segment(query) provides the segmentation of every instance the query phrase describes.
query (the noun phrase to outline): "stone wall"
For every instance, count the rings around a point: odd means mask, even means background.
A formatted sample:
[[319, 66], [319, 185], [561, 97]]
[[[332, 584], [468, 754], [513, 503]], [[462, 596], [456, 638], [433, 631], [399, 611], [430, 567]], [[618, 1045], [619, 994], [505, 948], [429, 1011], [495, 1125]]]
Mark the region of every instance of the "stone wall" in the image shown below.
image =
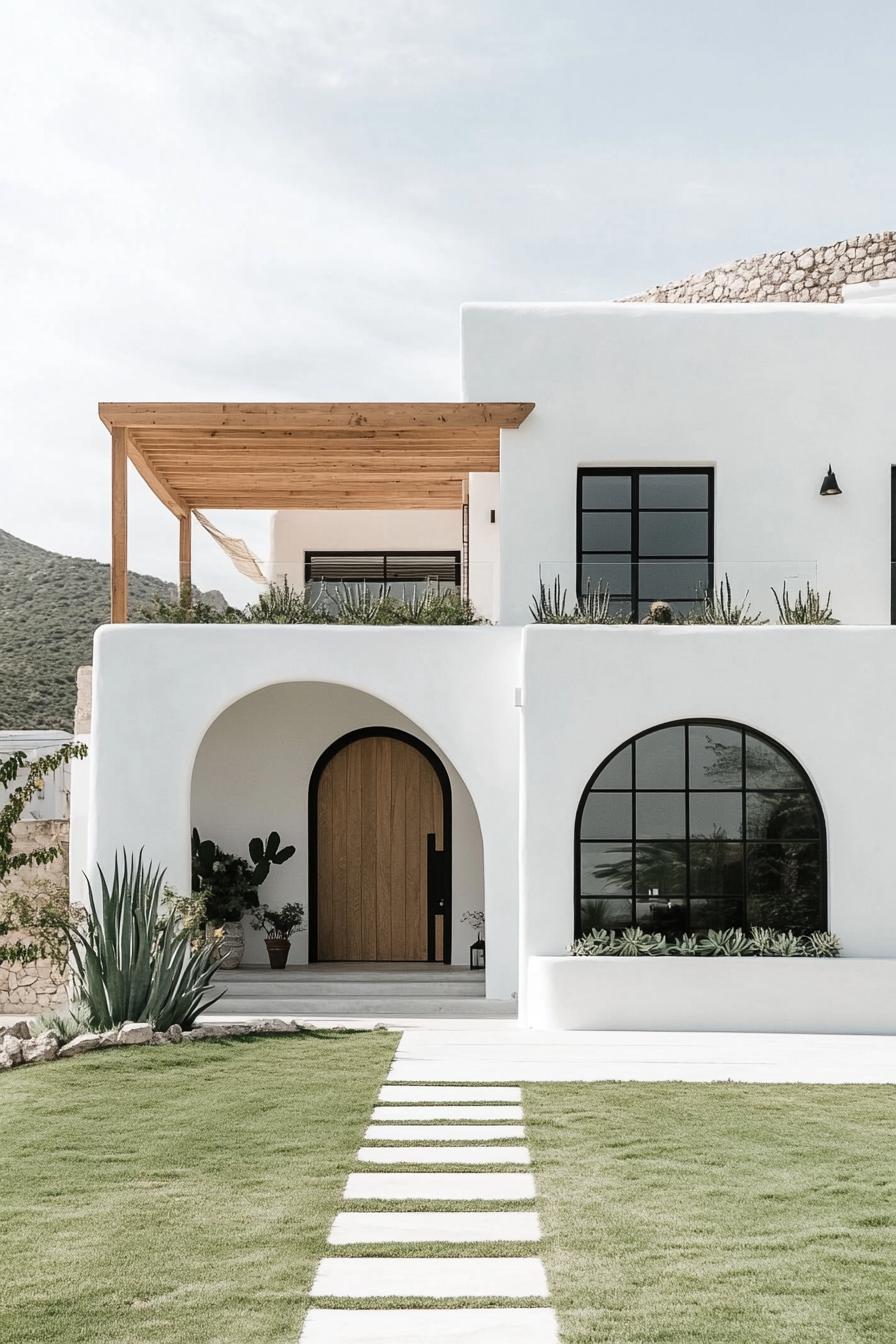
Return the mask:
[[[65, 1004], [66, 996], [63, 980], [55, 971], [48, 960], [42, 959], [27, 965], [0, 963], [0, 1013], [43, 1012]], [[23, 852], [48, 846], [58, 846], [62, 852], [59, 858], [47, 866], [20, 870], [10, 887], [28, 893], [29, 883], [38, 882], [68, 887], [69, 822], [64, 820], [19, 822], [14, 829], [14, 852]], [[0, 941], [8, 943], [18, 940], [9, 935]]]
[[896, 231], [866, 234], [832, 244], [762, 255], [734, 261], [686, 279], [654, 287], [643, 293], [625, 298], [622, 302], [686, 303], [757, 302], [812, 302], [841, 303], [845, 285], [896, 278]]

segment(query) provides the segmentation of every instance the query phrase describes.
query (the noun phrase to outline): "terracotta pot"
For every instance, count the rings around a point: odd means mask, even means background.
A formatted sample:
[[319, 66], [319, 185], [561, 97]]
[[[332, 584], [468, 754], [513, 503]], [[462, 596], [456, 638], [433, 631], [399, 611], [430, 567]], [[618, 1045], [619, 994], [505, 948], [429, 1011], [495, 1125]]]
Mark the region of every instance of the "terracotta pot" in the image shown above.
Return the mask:
[[289, 939], [265, 939], [271, 969], [276, 970], [284, 969], [287, 963], [291, 943]]

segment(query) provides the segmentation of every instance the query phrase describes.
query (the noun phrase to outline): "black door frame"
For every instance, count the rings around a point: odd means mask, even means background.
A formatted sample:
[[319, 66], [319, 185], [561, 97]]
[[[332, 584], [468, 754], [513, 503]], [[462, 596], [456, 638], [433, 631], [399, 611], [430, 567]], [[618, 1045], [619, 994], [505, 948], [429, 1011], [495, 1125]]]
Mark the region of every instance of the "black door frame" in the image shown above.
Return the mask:
[[402, 730], [381, 726], [373, 726], [354, 730], [342, 736], [329, 745], [317, 760], [310, 777], [308, 796], [308, 848], [309, 962], [317, 962], [318, 888], [318, 799], [319, 785], [324, 769], [339, 752], [354, 742], [369, 737], [387, 737], [403, 742], [413, 747], [432, 765], [441, 786], [443, 810], [443, 850], [436, 853], [441, 860], [442, 878], [439, 891], [430, 891], [429, 870], [427, 876], [427, 962], [435, 962], [435, 904], [439, 905], [443, 918], [443, 962], [449, 965], [451, 961], [452, 852], [452, 805], [450, 781], [446, 767], [434, 750], [415, 736]]

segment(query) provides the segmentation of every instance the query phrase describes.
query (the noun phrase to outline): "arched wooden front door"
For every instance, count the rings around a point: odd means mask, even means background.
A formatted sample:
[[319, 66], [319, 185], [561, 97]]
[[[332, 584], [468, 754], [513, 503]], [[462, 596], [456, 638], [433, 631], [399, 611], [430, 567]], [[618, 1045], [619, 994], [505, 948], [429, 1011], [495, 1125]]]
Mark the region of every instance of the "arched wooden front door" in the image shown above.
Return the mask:
[[333, 744], [319, 761], [312, 776], [309, 800], [310, 958], [321, 961], [408, 961], [451, 960], [448, 939], [450, 896], [450, 788], [445, 768], [431, 750], [406, 733], [380, 728], [355, 732]]

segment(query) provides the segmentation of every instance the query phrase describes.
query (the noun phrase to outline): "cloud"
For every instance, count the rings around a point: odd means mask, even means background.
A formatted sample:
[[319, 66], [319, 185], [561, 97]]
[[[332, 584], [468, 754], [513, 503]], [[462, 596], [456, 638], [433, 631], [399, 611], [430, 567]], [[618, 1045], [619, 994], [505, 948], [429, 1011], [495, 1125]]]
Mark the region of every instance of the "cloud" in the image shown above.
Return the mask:
[[[892, 143], [894, 91], [885, 60], [896, 19], [877, 10], [874, 51], [842, 51], [838, 8], [818, 0], [808, 36], [798, 13], [758, 0], [749, 27], [709, 0], [445, 0], [44, 0], [9, 0], [0, 10], [0, 127], [0, 230], [2, 527], [52, 548], [108, 556], [108, 437], [95, 416], [99, 399], [424, 399], [457, 395], [457, 306], [469, 299], [606, 297], [631, 292], [736, 256], [886, 226], [896, 206]], [[131, 495], [132, 559], [136, 567], [173, 575], [176, 544], [174, 524], [138, 481]], [[206, 585], [227, 583], [229, 573], [201, 540], [196, 575]], [[241, 525], [262, 554], [267, 544], [264, 519], [243, 518]]]

